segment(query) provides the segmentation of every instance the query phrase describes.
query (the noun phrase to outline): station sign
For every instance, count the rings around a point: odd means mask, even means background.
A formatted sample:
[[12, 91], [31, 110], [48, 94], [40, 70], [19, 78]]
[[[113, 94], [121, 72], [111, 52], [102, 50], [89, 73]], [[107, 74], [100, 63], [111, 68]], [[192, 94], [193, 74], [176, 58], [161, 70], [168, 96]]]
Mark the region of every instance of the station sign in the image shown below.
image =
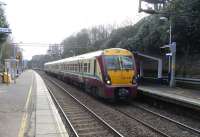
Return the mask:
[[9, 28], [0, 28], [0, 33], [11, 33], [11, 29]]
[[166, 56], [172, 56], [172, 53], [166, 53]]
[[167, 51], [166, 56], [172, 56], [173, 53], [176, 53], [176, 42], [172, 42], [172, 44], [162, 46], [162, 47], [159, 48], [164, 49], [165, 49], [166, 53]]

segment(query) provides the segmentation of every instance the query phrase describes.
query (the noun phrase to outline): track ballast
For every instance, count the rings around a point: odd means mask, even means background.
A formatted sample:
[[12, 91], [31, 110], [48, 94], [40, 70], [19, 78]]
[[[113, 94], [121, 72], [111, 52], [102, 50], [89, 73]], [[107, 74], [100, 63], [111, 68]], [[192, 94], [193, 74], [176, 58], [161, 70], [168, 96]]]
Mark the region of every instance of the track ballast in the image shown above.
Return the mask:
[[[61, 114], [65, 117], [65, 121], [67, 121], [68, 125], [70, 125], [71, 130], [71, 134], [74, 136], [83, 136], [85, 137], [90, 136], [94, 137], [95, 136], [109, 136], [109, 137], [113, 136], [118, 137], [122, 137], [122, 135], [107, 123], [100, 117], [82, 103], [72, 95], [64, 88], [54, 81], [49, 79], [46, 76], [45, 81], [47, 86], [53, 98], [60, 110], [63, 114]], [[52, 88], [55, 88], [55, 86], [57, 90], [56, 91]], [[58, 92], [58, 88], [60, 89]]]

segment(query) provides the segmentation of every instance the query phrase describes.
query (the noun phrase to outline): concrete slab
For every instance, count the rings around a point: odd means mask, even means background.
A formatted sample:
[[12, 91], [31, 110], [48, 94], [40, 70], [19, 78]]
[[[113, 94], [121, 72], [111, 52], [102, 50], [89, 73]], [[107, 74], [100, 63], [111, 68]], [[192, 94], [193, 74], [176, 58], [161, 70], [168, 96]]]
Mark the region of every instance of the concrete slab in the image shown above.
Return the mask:
[[36, 137], [40, 137], [40, 136], [44, 137], [46, 136], [59, 137], [61, 136], [68, 137], [68, 134], [63, 123], [51, 97], [46, 87], [44, 82], [38, 74], [36, 74], [37, 88], [37, 93], [36, 118]]
[[49, 108], [50, 110], [49, 105], [37, 105], [36, 109], [39, 110], [49, 110]]
[[154, 97], [167, 101], [188, 107], [200, 110], [200, 92], [195, 90], [184, 89], [180, 88], [171, 88], [164, 86], [155, 85], [151, 85], [145, 86], [147, 85], [141, 85], [143, 86], [139, 86], [138, 89], [142, 94], [150, 95], [150, 96]]
[[20, 137], [24, 136], [31, 137], [46, 137], [44, 136], [53, 137], [68, 137], [68, 133], [66, 132], [65, 127], [54, 104], [46, 87], [41, 77], [34, 71], [28, 70], [23, 73], [16, 81], [16, 84], [4, 85], [6, 84], [0, 84], [0, 137], [14, 137], [18, 136]]
[[49, 124], [43, 123], [45, 124], [39, 123], [41, 124], [37, 124], [36, 127], [36, 137], [38, 135], [53, 134], [57, 134], [57, 130], [55, 124]]
[[46, 116], [51, 115], [51, 111], [49, 110], [37, 110], [36, 113], [36, 115], [48, 115]]
[[54, 124], [56, 122], [53, 117], [52, 115], [37, 115], [36, 113], [36, 125], [43, 123], [42, 124], [46, 123], [44, 124], [49, 124], [53, 123]]
[[69, 135], [65, 133], [61, 134], [62, 133], [58, 134], [51, 134], [41, 135], [37, 135], [37, 137], [67, 137]]
[[[25, 111], [25, 107], [27, 99], [27, 98], [31, 85], [33, 85], [33, 83], [32, 79], [34, 78], [33, 71], [29, 70], [21, 74], [17, 80], [16, 79], [16, 84], [12, 84], [14, 83], [8, 85], [4, 84], [0, 84], [0, 136], [5, 137], [14, 137], [18, 136], [22, 120], [22, 117]], [[32, 111], [31, 109], [30, 112]]]

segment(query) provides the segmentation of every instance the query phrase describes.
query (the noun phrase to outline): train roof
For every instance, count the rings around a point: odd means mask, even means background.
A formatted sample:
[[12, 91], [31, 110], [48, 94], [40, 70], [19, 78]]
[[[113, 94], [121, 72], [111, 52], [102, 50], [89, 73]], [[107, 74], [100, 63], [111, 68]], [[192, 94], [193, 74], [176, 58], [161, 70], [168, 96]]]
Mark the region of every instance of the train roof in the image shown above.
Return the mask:
[[93, 58], [104, 54], [108, 54], [108, 55], [112, 54], [113, 51], [118, 52], [118, 51], [122, 51], [128, 54], [132, 54], [131, 52], [125, 49], [119, 48], [109, 48], [111, 49], [106, 49], [97, 51], [84, 54], [76, 56], [63, 59], [55, 61], [45, 63], [45, 65], [57, 64], [58, 63], [69, 62], [78, 60], [87, 59]]
[[103, 50], [99, 50], [101, 51], [97, 51], [84, 54], [72, 57], [66, 58], [60, 60], [44, 63], [47, 65], [61, 63], [68, 61], [67, 62], [79, 60], [92, 58], [98, 56], [102, 55], [103, 54]]

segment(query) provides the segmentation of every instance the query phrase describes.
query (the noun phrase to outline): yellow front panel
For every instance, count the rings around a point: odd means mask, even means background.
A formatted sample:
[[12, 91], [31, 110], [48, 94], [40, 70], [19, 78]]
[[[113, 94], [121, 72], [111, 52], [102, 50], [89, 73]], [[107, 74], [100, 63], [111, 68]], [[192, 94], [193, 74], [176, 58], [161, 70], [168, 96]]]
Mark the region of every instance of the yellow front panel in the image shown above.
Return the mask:
[[[109, 58], [107, 58], [107, 62], [106, 63], [110, 64], [110, 65], [107, 70], [108, 74], [110, 77], [112, 85], [131, 85], [133, 77], [135, 77], [135, 70], [129, 68], [127, 69], [123, 69], [120, 58], [118, 58], [119, 60], [117, 61], [117, 57], [121, 57], [126, 56], [133, 57], [133, 54], [129, 51], [125, 49], [115, 48], [111, 48], [113, 49], [105, 49], [104, 52], [105, 57], [115, 57], [115, 59]], [[117, 64], [119, 61], [119, 67]]]
[[135, 72], [132, 70], [110, 70], [108, 71], [108, 75], [109, 75], [111, 79], [112, 85], [131, 85], [132, 83], [132, 79], [134, 75], [135, 77]]
[[111, 49], [108, 49], [104, 50], [104, 55], [124, 55], [129, 56], [130, 55], [131, 57], [132, 53], [129, 51], [124, 49], [120, 49], [115, 48]]

